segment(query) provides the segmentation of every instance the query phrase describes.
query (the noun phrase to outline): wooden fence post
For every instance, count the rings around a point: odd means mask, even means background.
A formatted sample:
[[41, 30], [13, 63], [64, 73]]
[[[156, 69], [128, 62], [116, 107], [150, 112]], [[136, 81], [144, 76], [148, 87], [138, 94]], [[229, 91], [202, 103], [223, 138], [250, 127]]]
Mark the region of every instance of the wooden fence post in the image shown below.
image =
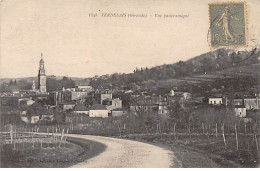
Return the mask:
[[218, 126], [216, 122], [216, 137], [218, 137]]
[[13, 127], [14, 126], [10, 125], [10, 132], [11, 144], [13, 144]]
[[238, 151], [238, 137], [237, 133], [236, 122], [235, 124], [235, 129], [236, 141], [236, 148]]
[[225, 148], [226, 150], [226, 140], [224, 130], [224, 124], [223, 122], [222, 129], [223, 140], [224, 142]]

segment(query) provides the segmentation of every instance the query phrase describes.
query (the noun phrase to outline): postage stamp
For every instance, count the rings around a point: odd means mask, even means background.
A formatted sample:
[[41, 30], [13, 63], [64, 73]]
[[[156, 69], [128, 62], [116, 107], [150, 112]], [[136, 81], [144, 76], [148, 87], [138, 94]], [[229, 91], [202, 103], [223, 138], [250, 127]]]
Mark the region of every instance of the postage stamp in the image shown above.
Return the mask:
[[247, 44], [247, 22], [246, 7], [246, 3], [244, 2], [225, 2], [223, 3], [210, 3], [209, 6], [209, 11], [210, 33], [210, 44], [212, 48], [222, 48], [239, 47], [246, 46]]

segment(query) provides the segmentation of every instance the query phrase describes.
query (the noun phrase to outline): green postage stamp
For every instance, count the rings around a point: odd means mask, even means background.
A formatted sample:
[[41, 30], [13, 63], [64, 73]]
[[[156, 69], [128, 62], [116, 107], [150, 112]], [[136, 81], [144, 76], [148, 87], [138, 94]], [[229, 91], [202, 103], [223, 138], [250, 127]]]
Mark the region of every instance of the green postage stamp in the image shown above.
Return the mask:
[[244, 2], [226, 2], [222, 3], [210, 3], [209, 6], [209, 10], [210, 32], [210, 43], [212, 48], [220, 48], [239, 47], [246, 46], [247, 44], [247, 26], [246, 3]]

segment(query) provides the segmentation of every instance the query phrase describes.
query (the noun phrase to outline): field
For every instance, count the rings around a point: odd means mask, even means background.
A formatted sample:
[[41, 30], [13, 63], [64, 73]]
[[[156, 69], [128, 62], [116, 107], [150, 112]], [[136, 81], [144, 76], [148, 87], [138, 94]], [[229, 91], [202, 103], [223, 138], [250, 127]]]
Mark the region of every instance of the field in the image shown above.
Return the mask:
[[[238, 151], [236, 148], [236, 141], [234, 135], [230, 135], [226, 136], [227, 142], [227, 146], [225, 147], [221, 136], [217, 137], [214, 135], [208, 135], [210, 136], [195, 134], [191, 135], [191, 136], [183, 134], [177, 134], [177, 140], [173, 134], [160, 134], [146, 135], [142, 135], [133, 135], [123, 136], [123, 138], [131, 139], [153, 143], [158, 143], [163, 144], [171, 148], [176, 156], [180, 159], [182, 159], [183, 167], [196, 167], [196, 160], [200, 160], [198, 154], [205, 154], [208, 158], [212, 160], [216, 163], [223, 167], [259, 167], [259, 151], [257, 155], [256, 147], [254, 138], [251, 136], [244, 137], [243, 135], [240, 135], [239, 140], [240, 140], [239, 145], [240, 147]], [[190, 156], [195, 153], [197, 153], [197, 156]], [[205, 167], [208, 167], [209, 164], [205, 163]]]
[[0, 167], [5, 168], [10, 168], [8, 167], [17, 168], [25, 167], [28, 168], [63, 168], [68, 167], [83, 161], [98, 154], [106, 148], [101, 144], [87, 140], [82, 141], [71, 138], [61, 140], [59, 136], [46, 136], [30, 134], [22, 134], [18, 134], [11, 140], [10, 134], [1, 134], [2, 137], [0, 146], [1, 152], [1, 158]]
[[[95, 135], [130, 139], [152, 143], [165, 145], [172, 149], [174, 153], [179, 158], [184, 161], [183, 167], [197, 167], [196, 163], [192, 163], [198, 154], [203, 154], [223, 167], [259, 167], [259, 126], [252, 124], [245, 124], [243, 121], [235, 123], [238, 125], [225, 124], [223, 131], [221, 125], [210, 124], [210, 123], [199, 125], [192, 125], [189, 130], [185, 125], [176, 127], [176, 132], [166, 124], [161, 128], [158, 124], [157, 120], [154, 120], [147, 130], [144, 124], [139, 118], [132, 115], [127, 115], [120, 117], [96, 118], [91, 118], [85, 115], [80, 114], [76, 115], [66, 115], [66, 122], [58, 124], [48, 125], [36, 124], [38, 125], [30, 125], [22, 124], [14, 126], [8, 125], [2, 127], [2, 132], [9, 132], [9, 135], [13, 134], [13, 138], [12, 149], [22, 151], [24, 144], [28, 143], [25, 149], [29, 149], [30, 153], [24, 152], [34, 156], [33, 160], [37, 163], [37, 153], [41, 154], [41, 149], [44, 149], [47, 154], [46, 149], [51, 148], [58, 150], [54, 153], [50, 152], [51, 155], [57, 154], [65, 156], [67, 155], [60, 153], [59, 149], [67, 149], [70, 143], [78, 145], [82, 148], [85, 147], [66, 138], [66, 133], [79, 134]], [[18, 137], [23, 132], [47, 132], [51, 134], [45, 140], [29, 134], [25, 137]], [[73, 164], [72, 159], [67, 164], [66, 157], [58, 159], [53, 158], [52, 160], [62, 161], [63, 165], [53, 163], [53, 167], [65, 167]], [[5, 138], [1, 138], [3, 145], [10, 144], [11, 137], [5, 137], [1, 134]], [[93, 156], [91, 152], [92, 148], [83, 150], [88, 152], [85, 157]], [[95, 152], [104, 148], [100, 144], [101, 148], [96, 148]], [[205, 167], [210, 166], [203, 163]], [[45, 166], [38, 164], [41, 168]], [[79, 155], [75, 151], [75, 156]], [[57, 134], [60, 136], [52, 136]], [[2, 145], [1, 149], [5, 149]], [[30, 167], [30, 164], [25, 165]]]
[[161, 87], [174, 86], [178, 86], [187, 85], [207, 83], [221, 80], [238, 77], [242, 77], [246, 76], [257, 77], [259, 78], [260, 69], [260, 65], [259, 63], [257, 64], [253, 64], [251, 65], [238, 67], [232, 68], [216, 71], [209, 72], [205, 74], [196, 74], [189, 76], [181, 78], [169, 79], [165, 80], [161, 80], [157, 82], [157, 86]]

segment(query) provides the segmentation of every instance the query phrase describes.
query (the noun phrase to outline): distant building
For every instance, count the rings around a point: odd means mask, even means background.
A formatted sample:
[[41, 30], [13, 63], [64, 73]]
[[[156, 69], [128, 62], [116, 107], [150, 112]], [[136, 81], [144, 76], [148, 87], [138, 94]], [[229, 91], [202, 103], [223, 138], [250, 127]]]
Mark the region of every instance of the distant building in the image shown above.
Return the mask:
[[212, 105], [220, 105], [224, 104], [223, 101], [224, 98], [226, 103], [227, 103], [227, 98], [221, 94], [217, 93], [218, 94], [215, 94], [209, 97], [208, 99], [208, 103]]
[[89, 114], [89, 110], [84, 104], [80, 103], [79, 103], [77, 104], [76, 104], [73, 110], [74, 113], [83, 114], [87, 114], [88, 115]]
[[0, 106], [12, 106], [14, 108], [18, 108], [19, 106], [19, 98], [21, 97], [17, 96], [5, 95], [6, 96], [1, 96], [0, 101]]
[[234, 108], [236, 116], [241, 117], [246, 117], [246, 107], [242, 105], [236, 105]]
[[60, 108], [64, 111], [73, 110], [75, 106], [75, 103], [71, 103], [73, 102], [69, 103], [65, 103], [59, 104]]
[[95, 100], [100, 104], [103, 104], [104, 101], [107, 101], [105, 102], [113, 100], [112, 99], [112, 94], [109, 90], [105, 90], [101, 92], [96, 91], [96, 93], [94, 95]]
[[128, 94], [129, 92], [129, 94], [133, 93], [133, 90], [129, 90], [125, 91], [125, 94]]
[[236, 105], [234, 106], [239, 105], [237, 106], [242, 105], [244, 104], [244, 100], [241, 98], [237, 98], [233, 99], [233, 105]]
[[51, 101], [53, 105], [58, 105], [64, 103], [69, 103], [73, 101], [78, 101], [83, 99], [87, 97], [88, 96], [88, 92], [84, 91], [78, 91], [75, 89], [62, 89], [64, 90], [54, 91], [49, 93], [50, 95], [49, 94], [50, 101]]
[[113, 109], [111, 112], [111, 116], [114, 117], [121, 116], [127, 114], [127, 111], [126, 110], [122, 108], [117, 108], [119, 109]]
[[135, 114], [139, 113], [155, 111], [158, 112], [158, 97], [156, 98], [157, 97], [143, 96], [131, 96], [130, 105], [130, 111], [134, 113]]
[[247, 110], [259, 109], [260, 105], [259, 107], [260, 103], [260, 99], [257, 97], [254, 97], [250, 98], [244, 98], [244, 104]]
[[36, 87], [35, 82], [34, 80], [32, 86], [32, 91], [36, 91]]
[[40, 93], [45, 93], [47, 92], [46, 85], [46, 77], [44, 65], [44, 60], [42, 58], [42, 53], [41, 55], [41, 59], [39, 64], [38, 79], [38, 89]]
[[222, 99], [223, 101], [222, 97], [209, 97], [209, 104], [215, 105], [219, 105], [223, 104]]
[[49, 93], [49, 98], [52, 105], [56, 105], [56, 106], [60, 104], [68, 103], [72, 101], [71, 92], [66, 90], [62, 91], [54, 91]]
[[47, 99], [47, 94], [33, 94], [24, 93], [20, 94], [10, 94], [2, 95], [0, 98], [0, 106], [10, 106], [14, 108], [20, 108], [20, 106], [22, 102], [22, 106], [27, 105], [29, 106], [36, 101], [39, 100]]
[[71, 91], [71, 100], [79, 100], [87, 97], [88, 93], [87, 91]]
[[169, 96], [176, 96], [181, 97], [185, 100], [187, 100], [191, 98], [191, 94], [187, 92], [179, 92], [172, 90], [169, 92]]
[[94, 90], [92, 86], [84, 85], [77, 85], [75, 88], [80, 91], [89, 92], [95, 91]]
[[107, 108], [109, 111], [110, 112], [115, 109], [123, 108], [122, 107], [122, 100], [118, 99], [120, 98], [116, 98], [111, 100], [108, 102]]
[[89, 117], [100, 117], [104, 118], [108, 117], [108, 109], [106, 108], [107, 107], [101, 104], [95, 104], [90, 108], [89, 113]]

